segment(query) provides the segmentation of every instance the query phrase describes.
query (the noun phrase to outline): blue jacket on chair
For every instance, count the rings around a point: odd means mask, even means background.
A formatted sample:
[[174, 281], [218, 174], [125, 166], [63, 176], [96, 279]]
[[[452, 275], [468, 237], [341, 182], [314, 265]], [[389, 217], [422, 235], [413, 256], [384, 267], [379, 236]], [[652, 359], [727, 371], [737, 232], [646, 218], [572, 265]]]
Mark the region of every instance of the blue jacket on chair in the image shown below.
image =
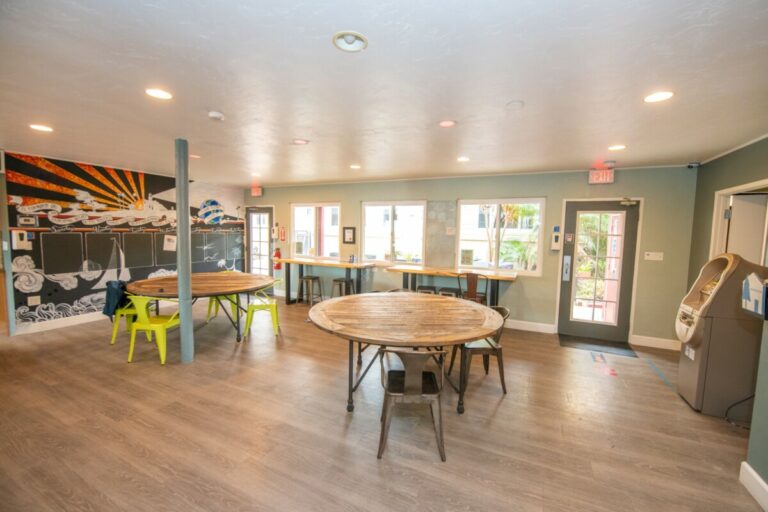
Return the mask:
[[123, 281], [116, 280], [112, 281], [108, 281], [107, 283], [105, 304], [102, 313], [112, 319], [117, 309], [126, 306], [128, 302], [126, 291], [126, 283]]

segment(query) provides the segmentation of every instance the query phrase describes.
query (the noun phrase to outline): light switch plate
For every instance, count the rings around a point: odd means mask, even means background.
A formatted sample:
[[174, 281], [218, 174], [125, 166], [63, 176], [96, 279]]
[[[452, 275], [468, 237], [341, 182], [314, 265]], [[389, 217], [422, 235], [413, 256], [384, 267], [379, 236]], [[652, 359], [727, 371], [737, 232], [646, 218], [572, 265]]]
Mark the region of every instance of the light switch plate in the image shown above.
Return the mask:
[[38, 306], [41, 304], [41, 300], [40, 296], [31, 296], [27, 297], [27, 305], [30, 306]]
[[647, 251], [645, 252], [644, 253], [644, 259], [648, 261], [663, 261], [664, 257], [664, 253], [662, 252], [653, 252]]

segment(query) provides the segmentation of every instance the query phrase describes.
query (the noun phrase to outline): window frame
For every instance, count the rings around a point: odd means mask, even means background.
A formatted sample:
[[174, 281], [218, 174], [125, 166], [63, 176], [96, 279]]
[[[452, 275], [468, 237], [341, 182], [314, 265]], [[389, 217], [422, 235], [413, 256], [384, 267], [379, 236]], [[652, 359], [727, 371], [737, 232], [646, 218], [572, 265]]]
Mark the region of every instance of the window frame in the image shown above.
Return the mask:
[[[400, 200], [398, 201], [363, 201], [361, 204], [361, 256], [360, 261], [380, 265], [414, 264], [407, 262], [398, 262], [394, 260], [395, 248], [394, 225], [395, 225], [394, 210], [396, 206], [422, 206], [422, 226], [421, 247], [422, 261], [421, 265], [425, 265], [426, 260], [427, 200]], [[392, 210], [392, 214], [390, 220], [390, 260], [369, 259], [365, 259], [366, 231], [365, 233], [366, 219], [366, 206], [389, 206]]]
[[[317, 260], [334, 261], [341, 261], [342, 229], [341, 202], [301, 202], [299, 203], [290, 203], [291, 218], [290, 241], [289, 239], [291, 257]], [[312, 255], [296, 254], [295, 247], [295, 236], [296, 232], [295, 211], [296, 207], [311, 207], [315, 208], [330, 207], [337, 207], [339, 212], [339, 224], [338, 228], [339, 248], [339, 257]], [[314, 235], [316, 240], [319, 240], [317, 229], [317, 217], [315, 220]]]
[[[457, 221], [455, 249], [456, 267], [460, 269], [472, 269], [514, 274], [521, 276], [541, 277], [543, 270], [544, 242], [544, 231], [546, 219], [546, 197], [513, 197], [501, 199], [461, 199], [457, 201]], [[462, 205], [509, 204], [531, 204], [538, 202], [540, 209], [539, 229], [537, 247], [537, 263], [535, 271], [521, 270], [511, 270], [499, 268], [500, 243], [496, 244], [493, 267], [485, 267], [461, 264], [461, 243], [462, 239], [461, 228], [461, 220]], [[501, 229], [501, 224], [497, 222], [496, 231], [496, 240], [498, 241]]]

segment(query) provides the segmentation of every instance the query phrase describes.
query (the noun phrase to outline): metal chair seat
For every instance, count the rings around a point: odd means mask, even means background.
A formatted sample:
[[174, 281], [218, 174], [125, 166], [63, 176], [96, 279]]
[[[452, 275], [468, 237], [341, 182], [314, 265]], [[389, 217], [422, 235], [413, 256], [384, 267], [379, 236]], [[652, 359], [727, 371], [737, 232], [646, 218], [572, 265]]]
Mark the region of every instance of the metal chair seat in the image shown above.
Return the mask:
[[[387, 373], [387, 389], [390, 394], [403, 394], [405, 390], [405, 370], [389, 370]], [[431, 371], [424, 371], [422, 374], [422, 380], [421, 393], [424, 395], [437, 395], [440, 391], [437, 378], [435, 373]]]

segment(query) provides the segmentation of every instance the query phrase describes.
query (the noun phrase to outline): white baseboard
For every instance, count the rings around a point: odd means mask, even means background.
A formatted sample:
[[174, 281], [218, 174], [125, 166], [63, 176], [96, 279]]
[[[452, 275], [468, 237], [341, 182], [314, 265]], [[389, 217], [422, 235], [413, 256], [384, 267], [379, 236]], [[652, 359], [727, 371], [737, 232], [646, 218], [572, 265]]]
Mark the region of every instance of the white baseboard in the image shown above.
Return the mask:
[[36, 333], [64, 327], [68, 327], [85, 323], [108, 318], [100, 312], [93, 312], [80, 315], [73, 316], [50, 320], [42, 322], [16, 322], [16, 329], [14, 335], [18, 335]]
[[768, 484], [746, 461], [742, 461], [740, 471], [739, 480], [761, 507], [766, 511], [768, 511]]
[[507, 319], [505, 322], [505, 327], [519, 330], [542, 333], [552, 334], [556, 332], [556, 328], [554, 324], [539, 323], [513, 319]]
[[632, 345], [654, 348], [677, 351], [679, 352], [681, 348], [681, 342], [677, 340], [662, 338], [630, 334], [628, 342]]

